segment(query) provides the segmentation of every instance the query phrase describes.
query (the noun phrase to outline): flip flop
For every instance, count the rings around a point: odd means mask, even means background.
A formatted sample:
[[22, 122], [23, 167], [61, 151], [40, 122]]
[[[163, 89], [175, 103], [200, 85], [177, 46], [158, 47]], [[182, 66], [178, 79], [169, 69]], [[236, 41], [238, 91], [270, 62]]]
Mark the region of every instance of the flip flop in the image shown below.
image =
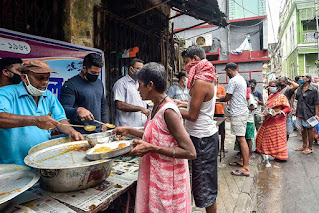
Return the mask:
[[242, 176], [249, 177], [250, 174], [246, 174], [243, 172], [239, 170], [234, 170], [236, 171], [232, 171], [231, 174], [235, 176]]
[[294, 151], [305, 151], [303, 150], [307, 149], [302, 146], [298, 148]]
[[239, 163], [236, 161], [228, 164], [231, 166], [233, 166], [242, 167], [243, 165]]

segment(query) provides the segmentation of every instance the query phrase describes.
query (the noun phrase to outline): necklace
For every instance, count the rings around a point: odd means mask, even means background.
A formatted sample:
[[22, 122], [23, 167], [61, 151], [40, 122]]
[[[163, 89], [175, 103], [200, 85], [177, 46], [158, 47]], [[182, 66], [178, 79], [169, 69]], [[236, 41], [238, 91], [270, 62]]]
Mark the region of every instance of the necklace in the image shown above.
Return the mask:
[[156, 107], [156, 108], [152, 110], [152, 114], [151, 117], [152, 119], [155, 115], [159, 107], [165, 100], [167, 96], [167, 94], [162, 100]]

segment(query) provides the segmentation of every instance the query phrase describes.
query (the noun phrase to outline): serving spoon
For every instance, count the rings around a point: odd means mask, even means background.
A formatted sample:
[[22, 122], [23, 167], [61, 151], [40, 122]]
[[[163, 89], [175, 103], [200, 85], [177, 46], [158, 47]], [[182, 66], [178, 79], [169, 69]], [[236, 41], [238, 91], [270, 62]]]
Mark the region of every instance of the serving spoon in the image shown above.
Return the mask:
[[62, 125], [67, 126], [77, 127], [81, 127], [85, 129], [83, 130], [90, 131], [94, 131], [96, 128], [96, 126], [92, 125], [81, 125], [67, 124], [62, 123]]
[[114, 124], [106, 123], [100, 122], [102, 121], [93, 120], [94, 122], [104, 125], [106, 125], [106, 127], [111, 129], [115, 128], [115, 125]]

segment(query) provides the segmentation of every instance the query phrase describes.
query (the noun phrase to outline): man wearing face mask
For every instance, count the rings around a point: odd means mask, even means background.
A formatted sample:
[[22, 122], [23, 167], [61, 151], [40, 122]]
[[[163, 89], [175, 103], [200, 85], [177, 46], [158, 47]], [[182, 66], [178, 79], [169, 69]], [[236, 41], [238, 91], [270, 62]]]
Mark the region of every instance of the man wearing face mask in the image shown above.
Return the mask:
[[3, 58], [1, 59], [0, 60], [0, 88], [4, 86], [5, 86], [13, 84], [17, 84], [21, 82], [21, 79], [20, 74], [21, 76], [20, 70], [22, 66], [22, 60], [19, 58]]
[[83, 68], [81, 73], [71, 78], [65, 82], [61, 90], [60, 101], [65, 110], [67, 117], [72, 124], [87, 125], [98, 125], [94, 131], [90, 132], [87, 131], [82, 128], [75, 128], [80, 132], [86, 134], [103, 131], [107, 129], [106, 125], [99, 126], [96, 122], [93, 121], [94, 119], [106, 123], [108, 122], [108, 108], [105, 95], [104, 94], [104, 88], [102, 82], [98, 77], [102, 70], [103, 64], [102, 56], [96, 53], [90, 53], [84, 57], [83, 64]]
[[238, 162], [231, 163], [231, 165], [242, 165], [242, 168], [234, 171], [230, 174], [237, 176], [249, 176], [250, 172], [249, 165], [249, 149], [245, 138], [246, 132], [246, 128], [248, 117], [249, 112], [247, 102], [247, 84], [244, 78], [238, 73], [237, 68], [237, 64], [233, 63], [228, 63], [224, 69], [227, 73], [228, 77], [230, 78], [226, 92], [226, 96], [220, 97], [219, 102], [226, 102], [230, 101], [231, 128], [232, 134], [236, 136], [236, 140], [240, 142], [240, 149], [243, 160]]
[[62, 123], [68, 124], [63, 108], [57, 99], [47, 88], [51, 72], [56, 73], [55, 71], [51, 70], [47, 64], [39, 60], [30, 60], [25, 62], [21, 70], [21, 77], [23, 82], [15, 85], [11, 85], [0, 88], [0, 145], [3, 151], [0, 156], [0, 164], [24, 164], [24, 159], [28, 153], [29, 149], [38, 144], [51, 139], [50, 130], [57, 127], [61, 132], [67, 135], [73, 140], [84, 140], [83, 136], [71, 127], [67, 126], [62, 126]]
[[129, 72], [123, 77], [116, 82], [113, 87], [113, 98], [115, 102], [116, 106], [116, 113], [115, 126], [120, 126], [143, 127], [146, 121], [147, 117], [150, 113], [150, 111], [147, 106], [143, 101], [138, 91], [138, 86], [139, 86], [138, 82], [136, 78], [136, 74], [143, 66], [143, 61], [139, 59], [135, 58], [131, 60], [129, 67]]
[[[295, 151], [303, 151], [303, 154], [311, 154], [313, 151], [312, 147], [314, 139], [313, 129], [314, 128], [307, 123], [308, 119], [314, 116], [319, 120], [319, 102], [318, 91], [316, 87], [311, 84], [312, 77], [310, 75], [300, 76], [301, 79], [299, 81], [300, 85], [301, 85], [297, 91], [295, 99], [298, 100], [297, 106], [296, 115], [301, 120], [302, 128], [302, 133], [303, 145]], [[309, 145], [306, 143], [308, 138]]]
[[183, 71], [182, 71], [177, 74], [178, 82], [174, 82], [169, 88], [167, 94], [170, 98], [175, 99], [181, 101], [188, 101], [188, 94], [189, 92], [187, 88], [187, 80], [186, 75], [187, 73]]

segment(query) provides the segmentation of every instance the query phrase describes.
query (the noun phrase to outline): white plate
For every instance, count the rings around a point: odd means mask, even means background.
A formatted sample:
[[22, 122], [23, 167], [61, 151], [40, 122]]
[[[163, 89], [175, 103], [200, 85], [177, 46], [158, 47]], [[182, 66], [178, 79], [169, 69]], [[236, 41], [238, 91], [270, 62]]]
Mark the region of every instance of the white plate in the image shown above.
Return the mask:
[[[133, 145], [132, 141], [134, 140], [123, 140], [119, 141], [102, 144], [98, 144], [86, 152], [86, 157], [90, 160], [98, 160], [110, 158], [120, 156], [125, 154], [129, 152], [133, 149]], [[117, 150], [106, 152], [96, 152], [95, 154], [94, 150], [101, 147], [107, 147]], [[126, 144], [126, 147], [120, 149], [116, 149], [121, 142]]]

